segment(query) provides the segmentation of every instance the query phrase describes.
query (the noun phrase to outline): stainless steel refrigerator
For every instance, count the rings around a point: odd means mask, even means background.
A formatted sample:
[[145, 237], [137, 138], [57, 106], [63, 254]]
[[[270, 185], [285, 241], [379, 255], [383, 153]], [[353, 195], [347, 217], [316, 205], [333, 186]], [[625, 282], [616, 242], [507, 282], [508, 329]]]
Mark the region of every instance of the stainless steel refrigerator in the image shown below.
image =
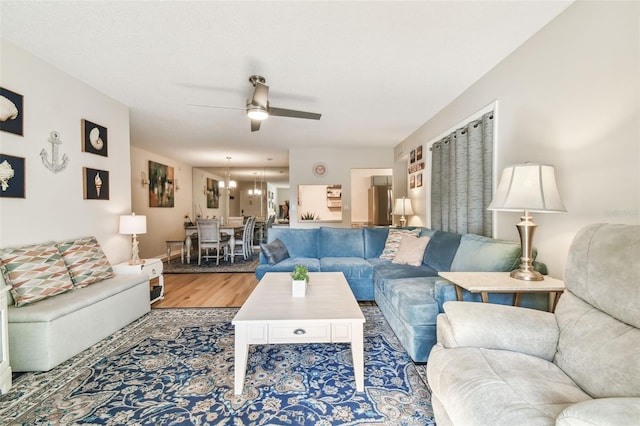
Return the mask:
[[374, 185], [369, 188], [369, 221], [372, 226], [388, 226], [392, 224], [393, 194], [391, 185]]

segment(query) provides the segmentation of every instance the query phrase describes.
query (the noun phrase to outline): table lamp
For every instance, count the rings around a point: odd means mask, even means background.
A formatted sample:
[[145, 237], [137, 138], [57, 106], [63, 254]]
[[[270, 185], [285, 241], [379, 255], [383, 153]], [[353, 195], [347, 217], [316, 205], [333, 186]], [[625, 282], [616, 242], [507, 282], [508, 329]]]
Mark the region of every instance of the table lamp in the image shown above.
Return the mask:
[[396, 199], [393, 213], [395, 215], [401, 215], [400, 221], [401, 227], [405, 226], [407, 221], [406, 216], [414, 214], [411, 203], [411, 200], [404, 197]]
[[146, 233], [146, 216], [133, 214], [129, 215], [121, 215], [119, 225], [119, 234], [128, 234], [132, 235], [131, 252], [131, 258], [129, 262], [130, 265], [137, 265], [141, 263], [139, 256], [139, 251], [137, 238], [137, 234], [142, 234]]
[[527, 281], [539, 281], [544, 280], [543, 275], [533, 269], [533, 236], [537, 226], [532, 220], [531, 212], [557, 213], [566, 211], [559, 194], [556, 183], [554, 167], [550, 165], [529, 163], [525, 163], [506, 167], [503, 171], [492, 201], [487, 210], [506, 211], [524, 211], [524, 215], [516, 226], [520, 237], [521, 245], [521, 261], [519, 269], [511, 270], [510, 277]]

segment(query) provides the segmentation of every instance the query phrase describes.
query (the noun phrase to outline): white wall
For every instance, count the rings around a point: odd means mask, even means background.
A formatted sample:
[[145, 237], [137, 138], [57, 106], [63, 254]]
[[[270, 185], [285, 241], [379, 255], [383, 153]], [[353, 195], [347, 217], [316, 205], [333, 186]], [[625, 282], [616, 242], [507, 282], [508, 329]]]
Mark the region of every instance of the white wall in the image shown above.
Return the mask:
[[[129, 160], [129, 111], [127, 107], [37, 58], [4, 39], [0, 39], [1, 52], [0, 85], [24, 96], [24, 137], [0, 131], [0, 153], [25, 158], [26, 178], [26, 195], [24, 199], [0, 198], [0, 248], [87, 236], [95, 236], [112, 264], [129, 259], [129, 237], [118, 234], [119, 214], [129, 214], [131, 207], [131, 194]], [[81, 151], [81, 119], [87, 119], [108, 129], [108, 158]], [[82, 170], [83, 166], [109, 171], [110, 200], [83, 200]], [[70, 158], [66, 169], [55, 174], [47, 169], [41, 161], [40, 151], [45, 148], [51, 161], [51, 144], [47, 141], [52, 130], [59, 132], [62, 143], [59, 147], [60, 157], [65, 154]]]
[[[343, 213], [341, 223], [331, 223], [331, 226], [340, 227], [351, 227], [351, 170], [361, 168], [391, 168], [393, 164], [393, 148], [351, 148], [329, 147], [323, 148], [291, 149], [289, 153], [290, 187], [290, 204], [291, 208], [290, 217], [291, 227], [318, 227], [319, 223], [303, 223], [298, 221], [297, 188], [299, 184], [318, 184], [331, 185], [338, 184], [342, 185]], [[325, 176], [320, 177], [313, 174], [313, 165], [318, 162], [326, 163], [328, 171]]]
[[[185, 239], [184, 224], [184, 216], [188, 214], [194, 220], [192, 205], [192, 170], [191, 166], [179, 163], [172, 159], [155, 154], [136, 147], [131, 147], [131, 192], [133, 211], [137, 214], [147, 216], [147, 233], [138, 236], [141, 258], [161, 257], [166, 255], [166, 240]], [[174, 167], [174, 177], [177, 181], [179, 189], [175, 191], [173, 208], [167, 207], [149, 207], [149, 185], [142, 185], [142, 171], [149, 178], [148, 168], [150, 160], [159, 163], [169, 166]], [[202, 185], [198, 187], [202, 189]]]
[[[500, 101], [497, 121], [496, 176], [508, 165], [528, 161], [555, 164], [559, 189], [568, 212], [564, 214], [536, 214], [534, 219], [539, 226], [533, 243], [539, 250], [539, 259], [546, 263], [552, 276], [562, 277], [569, 246], [576, 232], [587, 224], [600, 222], [640, 224], [640, 122], [639, 99], [640, 89], [639, 2], [576, 2], [404, 141], [402, 147], [405, 152], [436, 137], [449, 128], [495, 100]], [[496, 214], [497, 238], [519, 240], [515, 229], [519, 214], [501, 212]]]

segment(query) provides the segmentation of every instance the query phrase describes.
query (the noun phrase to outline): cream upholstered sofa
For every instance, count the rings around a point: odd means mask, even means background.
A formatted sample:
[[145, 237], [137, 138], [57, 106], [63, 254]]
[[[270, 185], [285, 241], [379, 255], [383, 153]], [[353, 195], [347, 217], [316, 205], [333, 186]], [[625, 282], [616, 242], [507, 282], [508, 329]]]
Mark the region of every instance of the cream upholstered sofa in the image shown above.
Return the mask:
[[577, 234], [571, 247], [565, 273], [566, 290], [559, 300], [555, 314], [508, 306], [462, 302], [446, 302], [437, 322], [438, 343], [432, 349], [427, 366], [427, 377], [433, 393], [432, 400], [437, 426], [456, 425], [617, 425], [640, 425], [640, 226], [598, 224], [586, 227]]
[[6, 284], [12, 287], [8, 308], [9, 358], [12, 371], [47, 371], [84, 350], [150, 311], [149, 277], [145, 274], [115, 274], [95, 238], [88, 237], [61, 242], [50, 242], [20, 247], [0, 249], [0, 267]]

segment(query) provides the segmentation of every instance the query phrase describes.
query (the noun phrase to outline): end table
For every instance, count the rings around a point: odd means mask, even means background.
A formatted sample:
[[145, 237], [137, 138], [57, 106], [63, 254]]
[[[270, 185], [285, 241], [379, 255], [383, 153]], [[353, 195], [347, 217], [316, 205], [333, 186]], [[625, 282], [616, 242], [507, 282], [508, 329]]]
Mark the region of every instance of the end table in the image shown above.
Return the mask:
[[520, 303], [521, 293], [531, 293], [544, 292], [549, 293], [549, 301], [548, 308], [549, 312], [554, 312], [556, 304], [565, 287], [563, 281], [545, 275], [543, 281], [527, 281], [515, 279], [510, 277], [509, 272], [440, 272], [439, 275], [455, 284], [456, 288], [457, 299], [462, 301], [462, 288], [472, 293], [480, 293], [484, 303], [489, 302], [489, 293], [515, 293], [513, 306], [519, 306]]
[[[136, 265], [132, 265], [127, 262], [123, 262], [112, 266], [114, 272], [121, 274], [141, 273], [140, 272], [146, 273], [149, 277], [150, 282], [155, 279], [159, 280], [157, 286], [153, 285], [150, 290], [151, 294], [151, 298], [150, 303], [152, 304], [164, 298], [164, 288], [163, 267], [162, 259], [156, 258], [151, 258], [149, 259], [142, 259], [140, 264]], [[157, 288], [160, 290], [153, 290]]]

